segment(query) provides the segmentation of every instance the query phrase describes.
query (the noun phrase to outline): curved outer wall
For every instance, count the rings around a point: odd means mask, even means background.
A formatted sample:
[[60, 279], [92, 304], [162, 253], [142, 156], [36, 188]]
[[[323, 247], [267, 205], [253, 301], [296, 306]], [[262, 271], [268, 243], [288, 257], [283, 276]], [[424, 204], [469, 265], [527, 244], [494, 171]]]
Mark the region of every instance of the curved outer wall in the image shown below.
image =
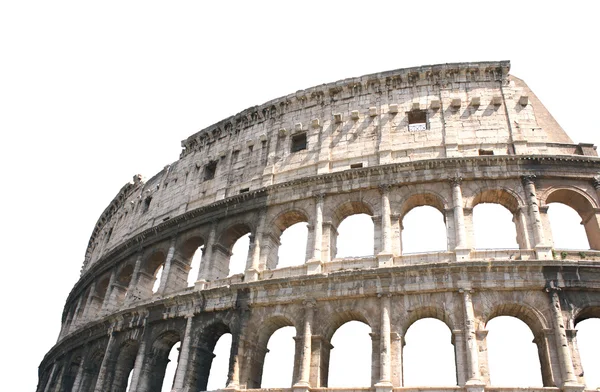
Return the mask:
[[[509, 75], [509, 62], [485, 62], [428, 66], [386, 72], [314, 87], [246, 110], [184, 139], [181, 158], [145, 182], [139, 175], [123, 187], [98, 220], [90, 239], [80, 278], [66, 301], [59, 340], [40, 364], [38, 391], [124, 391], [131, 373], [133, 391], [160, 391], [170, 348], [178, 341], [182, 342], [173, 391], [205, 390], [214, 346], [219, 336], [230, 331], [233, 337], [228, 384], [231, 389], [259, 388], [268, 338], [278, 328], [291, 324], [297, 331], [293, 384], [297, 391], [326, 387], [331, 335], [348, 320], [367, 322], [373, 332], [372, 387], [382, 392], [402, 387], [402, 339], [409, 326], [419, 318], [434, 317], [444, 321], [452, 331], [459, 388], [490, 391], [485, 324], [498, 315], [517, 316], [531, 328], [538, 348], [544, 387], [582, 390], [584, 381], [573, 328], [579, 320], [600, 315], [600, 271], [597, 260], [600, 255], [599, 163], [594, 145], [573, 143], [523, 81]], [[412, 208], [424, 205], [435, 207], [445, 216], [448, 251], [407, 255], [402, 252], [402, 219]], [[472, 210], [478, 203], [500, 203], [513, 214], [519, 249], [474, 250]], [[580, 213], [592, 251], [555, 253], [546, 211], [550, 202], [566, 203]], [[345, 217], [358, 213], [371, 215], [375, 226], [373, 257], [336, 258], [337, 227]], [[286, 228], [301, 221], [310, 224], [304, 265], [278, 269], [279, 237]], [[229, 259], [234, 242], [246, 233], [252, 234], [245, 273], [229, 276]], [[194, 287], [186, 287], [192, 256], [204, 245], [201, 268]], [[157, 292], [151, 291], [161, 265], [163, 271]]]

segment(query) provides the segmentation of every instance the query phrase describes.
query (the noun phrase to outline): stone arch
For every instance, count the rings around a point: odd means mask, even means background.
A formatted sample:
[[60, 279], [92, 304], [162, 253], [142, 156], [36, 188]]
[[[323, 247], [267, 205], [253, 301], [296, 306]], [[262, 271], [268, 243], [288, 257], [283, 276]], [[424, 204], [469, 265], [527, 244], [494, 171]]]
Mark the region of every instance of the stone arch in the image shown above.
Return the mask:
[[552, 187], [544, 192], [541, 201], [542, 205], [546, 206], [551, 203], [561, 203], [570, 207], [576, 211], [582, 219], [582, 223], [584, 227], [590, 248], [594, 250], [600, 250], [600, 212], [594, 198], [590, 196], [587, 192], [575, 187]]
[[[371, 331], [371, 338], [376, 335], [373, 335], [375, 325], [363, 312], [353, 309], [337, 310], [330, 318], [329, 322], [325, 327], [323, 333], [323, 338], [319, 343], [318, 347], [320, 352], [321, 364], [320, 386], [325, 387], [329, 386], [329, 376], [331, 368], [331, 351], [334, 347], [331, 343], [332, 339], [338, 330], [346, 324], [350, 322], [357, 321], [366, 325]], [[372, 352], [373, 342], [370, 340], [369, 345], [371, 349], [371, 357], [366, 359], [371, 361], [371, 372], [372, 370], [372, 361], [377, 352]], [[371, 373], [371, 386], [374, 382], [373, 372]], [[338, 349], [341, 349], [348, 346], [338, 346]], [[316, 342], [313, 339], [313, 344]]]
[[[334, 206], [329, 217], [331, 223], [330, 226], [327, 217], [324, 220], [323, 234], [325, 238], [329, 237], [330, 257], [338, 257], [338, 231], [343, 221], [354, 215], [361, 214], [365, 214], [373, 218], [376, 210], [372, 201], [367, 201], [363, 199], [358, 200], [358, 199], [353, 200], [351, 199]], [[374, 245], [373, 254], [378, 253], [378, 244], [373, 237]], [[373, 225], [373, 232], [372, 236], [375, 237], [376, 225]], [[367, 236], [370, 232], [365, 232], [364, 235]]]
[[267, 351], [267, 345], [270, 338], [275, 332], [281, 328], [289, 326], [296, 328], [293, 321], [288, 317], [281, 315], [275, 315], [265, 320], [256, 332], [252, 340], [254, 344], [252, 348], [253, 354], [252, 353], [253, 360], [250, 366], [248, 384], [248, 388], [252, 389], [257, 388], [261, 388], [262, 377], [264, 368], [264, 362]]
[[209, 377], [213, 360], [215, 356], [214, 351], [216, 345], [219, 339], [224, 335], [228, 333], [232, 333], [230, 326], [222, 320], [216, 318], [204, 326], [195, 334], [194, 345], [196, 348], [190, 358], [189, 372], [195, 375], [195, 385], [190, 385], [190, 390], [206, 391]]
[[440, 307], [436, 306], [421, 306], [409, 309], [407, 317], [403, 317], [398, 325], [399, 335], [404, 336], [410, 327], [416, 322], [422, 319], [429, 318], [437, 319], [442, 322], [452, 331], [456, 329], [456, 328], [447, 311]]
[[[429, 191], [423, 192], [412, 192], [403, 198], [400, 203], [395, 206], [397, 212], [394, 218], [398, 220], [392, 223], [399, 226], [399, 242], [400, 253], [413, 252], [424, 252], [423, 248], [411, 250], [407, 243], [407, 236], [420, 236], [419, 230], [415, 231], [414, 225], [412, 231], [408, 230], [404, 233], [404, 218], [414, 209], [420, 207], [432, 207], [439, 211], [442, 215], [444, 227], [438, 225], [434, 226], [434, 222], [431, 222], [432, 235], [434, 235], [432, 243], [440, 244], [439, 250], [445, 250], [450, 248], [448, 241], [449, 238], [445, 212], [447, 208], [446, 201], [439, 193]], [[420, 211], [418, 217], [422, 216], [428, 211]], [[432, 249], [425, 249], [426, 252]], [[407, 229], [411, 229], [410, 224]], [[445, 237], [442, 238], [442, 232]]]
[[215, 279], [225, 278], [225, 277], [229, 276], [230, 268], [230, 259], [232, 255], [232, 249], [237, 240], [243, 236], [250, 233], [251, 237], [255, 231], [254, 226], [244, 221], [240, 221], [229, 225], [228, 227], [221, 231], [218, 237], [217, 244], [213, 247], [211, 275]]
[[90, 354], [85, 359], [83, 363], [83, 370], [82, 377], [80, 383], [80, 391], [84, 391], [86, 392], [94, 390], [97, 380], [104, 355], [104, 349], [97, 348], [97, 349], [92, 350]]
[[114, 366], [114, 372], [113, 374], [111, 391], [120, 392], [125, 392], [127, 388], [127, 384], [130, 373], [133, 369], [139, 346], [139, 344], [136, 340], [128, 339], [121, 344], [118, 349], [118, 354]]
[[[455, 345], [455, 331], [450, 327], [451, 323], [447, 314], [443, 309], [431, 306], [418, 308], [409, 315], [398, 349], [401, 353], [402, 358], [401, 365], [395, 370], [401, 373], [404, 387], [412, 387], [420, 385], [454, 386], [459, 384], [457, 352], [462, 348]], [[436, 369], [436, 380], [430, 380], [420, 375], [419, 368], [430, 367]], [[427, 351], [428, 355], [424, 358], [422, 353]]]
[[149, 255], [143, 259], [137, 278], [136, 289], [138, 291], [140, 298], [150, 298], [153, 294], [153, 288], [159, 271], [164, 265], [166, 261], [167, 253], [164, 249], [157, 249], [149, 253]]
[[[474, 228], [470, 231], [475, 232], [473, 210], [480, 204], [496, 204], [502, 206], [512, 214], [512, 220], [516, 235], [516, 241], [520, 249], [526, 249], [530, 248], [530, 244], [528, 240], [530, 236], [527, 228], [526, 219], [526, 215], [522, 213], [525, 203], [521, 197], [513, 190], [503, 187], [485, 187], [476, 190], [474, 195], [466, 200], [465, 219], [465, 226]], [[490, 244], [489, 247], [497, 247], [497, 241], [496, 244]], [[505, 228], [508, 230], [511, 224]], [[504, 246], [515, 246], [513, 244]], [[473, 241], [473, 246], [477, 245]]]
[[310, 221], [309, 214], [302, 209], [296, 207], [282, 212], [269, 222], [267, 226], [268, 235], [263, 236], [263, 240], [262, 249], [269, 249], [266, 255], [261, 257], [261, 263], [269, 269], [276, 269], [279, 262], [278, 252], [281, 245], [281, 237], [285, 230], [297, 223], [308, 222]]
[[600, 318], [600, 301], [591, 302], [580, 308], [574, 313], [572, 320], [572, 325], [575, 326], [580, 322], [590, 318]]
[[435, 208], [444, 214], [445, 210], [449, 209], [449, 206], [445, 199], [438, 193], [429, 190], [424, 192], [413, 192], [405, 196], [398, 205], [397, 213], [399, 216], [400, 221], [402, 221], [403, 217], [414, 208], [422, 206], [430, 206]]
[[336, 331], [344, 324], [351, 321], [358, 321], [363, 323], [367, 325], [372, 328], [377, 324], [368, 318], [364, 313], [356, 309], [345, 309], [343, 310], [338, 310], [333, 314], [328, 316], [328, 322], [323, 328], [322, 334], [325, 340], [329, 342]]
[[110, 273], [105, 273], [96, 280], [96, 284], [90, 290], [89, 296], [87, 302], [81, 305], [86, 308], [85, 309], [83, 314], [87, 320], [93, 319], [100, 314], [106, 295], [108, 295], [110, 279]]
[[534, 335], [534, 342], [538, 349], [538, 354], [541, 370], [543, 386], [554, 386], [554, 382], [552, 374], [550, 354], [548, 343], [552, 344], [553, 338], [547, 339], [548, 325], [542, 313], [537, 309], [523, 303], [509, 302], [505, 302], [499, 304], [492, 309], [485, 319], [484, 324], [487, 325], [491, 319], [501, 316], [511, 316], [525, 323]]
[[164, 381], [167, 365], [169, 361], [169, 354], [172, 348], [177, 342], [181, 341], [181, 335], [178, 329], [170, 328], [159, 332], [155, 338], [151, 340], [150, 351], [150, 355], [146, 355], [149, 360], [146, 363], [146, 367], [148, 380], [144, 382], [149, 384], [149, 390], [160, 390]]
[[335, 228], [339, 227], [340, 223], [346, 218], [352, 215], [359, 214], [366, 214], [370, 216], [374, 216], [375, 207], [369, 202], [362, 200], [350, 200], [337, 205], [332, 211], [330, 218], [332, 223]]
[[[206, 267], [206, 260], [201, 261], [202, 251], [200, 248], [206, 244], [205, 236], [199, 233], [190, 233], [179, 240], [176, 248], [174, 260], [177, 267], [172, 273], [172, 281], [170, 285], [174, 290], [189, 286], [190, 278], [194, 281], [197, 279], [206, 279], [207, 268]], [[196, 276], [189, 277], [194, 272]]]
[[116, 277], [111, 293], [111, 298], [109, 299], [111, 307], [118, 308], [124, 303], [130, 283], [133, 278], [134, 268], [134, 263], [126, 262], [121, 265], [117, 270]]
[[478, 190], [473, 197], [468, 199], [466, 203], [466, 208], [474, 208], [477, 204], [484, 203], [490, 203], [499, 204], [508, 209], [511, 213], [515, 214], [521, 207], [525, 206], [525, 204], [521, 197], [513, 190], [503, 187], [489, 187]]

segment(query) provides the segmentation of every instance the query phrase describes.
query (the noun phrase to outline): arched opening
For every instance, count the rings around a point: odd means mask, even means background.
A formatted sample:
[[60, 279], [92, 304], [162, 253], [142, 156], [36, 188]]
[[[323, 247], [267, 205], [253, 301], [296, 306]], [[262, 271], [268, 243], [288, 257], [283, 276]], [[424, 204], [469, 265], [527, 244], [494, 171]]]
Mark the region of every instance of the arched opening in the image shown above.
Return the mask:
[[[270, 248], [277, 250], [273, 250], [267, 255], [266, 262], [266, 269], [272, 269], [300, 265], [304, 263], [307, 257], [308, 217], [303, 211], [297, 210], [291, 210], [279, 215], [270, 226], [270, 235], [262, 236], [263, 245], [271, 245]], [[279, 238], [278, 242], [275, 238]]]
[[574, 350], [578, 350], [583, 375], [587, 390], [596, 389], [600, 388], [600, 336], [597, 331], [600, 331], [600, 307], [592, 307], [586, 309], [581, 313], [576, 321], [575, 326], [577, 331], [575, 339]]
[[248, 233], [239, 238], [235, 243], [232, 248], [229, 266], [229, 272], [228, 276], [239, 274], [243, 274], [245, 272], [248, 256], [250, 244], [250, 234]]
[[[127, 380], [127, 385], [126, 392], [134, 392], [131, 389], [131, 385], [133, 373], [133, 368], [129, 373]], [[135, 362], [134, 365], [135, 367]]]
[[180, 347], [181, 343], [177, 341], [170, 350], [168, 356], [168, 362], [166, 366], [161, 392], [171, 392], [175, 379], [175, 375], [178, 363]]
[[283, 231], [280, 237], [280, 245], [278, 249], [277, 260], [278, 258], [277, 267], [280, 268], [300, 265], [304, 264], [306, 257], [306, 251], [308, 232], [307, 222], [300, 222], [293, 224]]
[[349, 321], [340, 326], [335, 332], [331, 340], [332, 347], [329, 358], [329, 374], [327, 386], [331, 388], [336, 387], [367, 387], [371, 386], [372, 342], [370, 335], [371, 329], [367, 324], [359, 321]]
[[83, 367], [83, 372], [80, 391], [93, 391], [95, 387], [100, 368], [104, 354], [104, 350], [98, 350], [93, 353], [87, 360], [84, 360]]
[[188, 275], [187, 281], [188, 287], [193, 287], [198, 278], [201, 266], [203, 253], [204, 249], [204, 245], [203, 247], [197, 249], [192, 258]]
[[[402, 355], [404, 386], [457, 386], [455, 353], [452, 341], [452, 334], [448, 326], [443, 322], [434, 318], [425, 318], [416, 321], [409, 327], [405, 335], [405, 344]], [[435, 369], [435, 378], [431, 374], [431, 369]]]
[[436, 208], [426, 205], [411, 208], [403, 217], [402, 222], [402, 254], [439, 251], [443, 251], [447, 250], [447, 239], [446, 228], [443, 214]]
[[179, 249], [178, 255], [181, 259], [182, 262], [190, 266], [186, 279], [188, 287], [194, 286], [195, 283], [200, 276], [200, 271], [204, 246], [204, 240], [200, 237], [196, 236], [186, 240]]
[[139, 291], [141, 298], [146, 298], [151, 297], [153, 293], [157, 292], [160, 286], [164, 264], [166, 260], [166, 254], [162, 251], [158, 251], [151, 254], [144, 262], [137, 278], [137, 290]]
[[351, 215], [342, 220], [337, 230], [338, 231], [336, 247], [337, 252], [335, 258], [368, 256], [374, 254], [374, 225], [371, 216], [365, 213], [360, 213]]
[[508, 316], [498, 316], [488, 321], [487, 326], [488, 333], [486, 340], [488, 352], [488, 361], [491, 385], [498, 386], [523, 387], [543, 387], [541, 368], [537, 345], [533, 342], [534, 336], [528, 325], [516, 317]]
[[157, 292], [160, 287], [160, 285], [162, 278], [162, 274], [165, 266], [161, 265], [156, 272], [154, 281], [152, 289], [152, 292], [153, 294]]
[[212, 359], [212, 363], [209, 367], [209, 374], [206, 389], [199, 389], [204, 390], [212, 391], [225, 388], [227, 383], [232, 342], [232, 337], [231, 333], [224, 333], [217, 340], [213, 350], [214, 358]]
[[110, 305], [115, 307], [119, 307], [124, 302], [127, 292], [129, 285], [133, 276], [134, 266], [131, 264], [127, 264], [121, 268], [117, 274], [117, 278], [113, 287], [113, 291], [111, 300]]
[[138, 350], [138, 343], [132, 340], [128, 340], [122, 344], [119, 348], [117, 360], [116, 362], [111, 390], [116, 391], [125, 391], [128, 387], [130, 375], [134, 367], [134, 364]]
[[548, 205], [548, 218], [550, 223], [554, 248], [559, 249], [581, 249], [579, 250], [589, 249], [589, 243], [584, 228], [581, 223], [581, 218], [577, 212], [573, 208], [561, 203], [556, 202]]
[[[590, 199], [583, 194], [572, 189], [558, 189], [549, 194], [545, 201], [549, 207], [548, 212], [552, 209], [551, 203], [561, 203], [574, 209], [579, 216], [585, 231], [589, 247], [584, 245], [583, 249], [589, 249], [600, 250], [600, 220], [595, 211], [594, 205]], [[561, 233], [561, 235], [554, 234], [553, 237], [562, 237], [569, 238], [570, 236]], [[552, 230], [559, 230], [558, 225], [551, 223]]]
[[260, 386], [262, 388], [287, 388], [292, 386], [295, 354], [295, 343], [294, 338], [296, 335], [296, 329], [292, 326], [285, 326], [277, 330], [270, 336], [267, 346], [267, 352], [264, 361], [262, 380]]
[[218, 246], [212, 248], [213, 254], [213, 262], [211, 274], [213, 279], [220, 279], [245, 272], [247, 262], [250, 249], [250, 239], [251, 229], [247, 224], [239, 223], [228, 228], [221, 234], [218, 242]]
[[507, 208], [500, 204], [494, 203], [479, 203], [473, 209], [473, 228], [475, 248], [480, 249], [515, 249], [519, 248], [515, 224], [513, 222], [513, 214]]
[[169, 331], [164, 333], [153, 342], [151, 355], [154, 359], [148, 372], [143, 372], [145, 377], [149, 377], [149, 385], [151, 385], [153, 390], [170, 391], [174, 380], [174, 374], [177, 367], [178, 359], [178, 351], [175, 346], [179, 347], [180, 337], [178, 332], [174, 331]]

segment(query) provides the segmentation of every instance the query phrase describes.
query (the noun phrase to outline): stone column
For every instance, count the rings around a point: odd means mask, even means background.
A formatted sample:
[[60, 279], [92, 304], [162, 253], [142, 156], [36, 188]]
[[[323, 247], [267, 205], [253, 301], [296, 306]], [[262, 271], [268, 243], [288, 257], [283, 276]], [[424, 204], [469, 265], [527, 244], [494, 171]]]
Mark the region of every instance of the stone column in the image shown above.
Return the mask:
[[522, 182], [525, 195], [525, 199], [528, 205], [529, 213], [533, 235], [533, 242], [536, 252], [537, 259], [552, 259], [551, 248], [544, 243], [543, 226], [537, 199], [534, 181], [535, 177], [534, 175], [530, 175], [526, 176], [522, 176]]
[[71, 389], [71, 392], [80, 392], [81, 380], [82, 382], [84, 371], [84, 366], [86, 366], [86, 359], [88, 354], [89, 356], [89, 350], [86, 348], [83, 352], [81, 356], [81, 358], [76, 376]]
[[375, 387], [379, 381], [380, 375], [381, 362], [380, 353], [380, 334], [371, 332], [369, 335], [371, 338], [371, 347], [372, 351], [371, 360], [371, 386]]
[[90, 286], [90, 290], [87, 297], [85, 301], [85, 305], [82, 314], [81, 321], [86, 322], [90, 318], [92, 311], [92, 305], [94, 300], [96, 288], [96, 281], [93, 281]]
[[204, 247], [202, 259], [202, 262], [199, 269], [197, 282], [196, 280], [195, 284], [195, 289], [200, 290], [205, 289], [207, 281], [212, 280], [212, 275], [211, 271], [213, 255], [213, 246], [216, 240], [216, 235], [217, 221], [212, 222], [207, 242]]
[[462, 386], [466, 385], [468, 370], [468, 363], [467, 356], [465, 352], [466, 346], [464, 336], [465, 338], [465, 334], [463, 330], [452, 330], [452, 343], [454, 346], [455, 356], [455, 360], [457, 379], [457, 385]]
[[569, 347], [569, 343], [567, 338], [566, 325], [563, 318], [558, 289], [554, 288], [548, 289], [546, 290], [550, 293], [551, 305], [556, 342], [556, 346], [558, 350], [558, 356], [561, 367], [561, 371], [563, 384], [562, 387], [563, 391], [581, 391], [584, 389], [584, 385], [579, 384], [574, 369], [571, 353]]
[[315, 213], [313, 235], [314, 239], [313, 252], [313, 257], [307, 262], [308, 266], [307, 271], [308, 274], [315, 274], [321, 272], [322, 259], [323, 227], [323, 218], [324, 194], [317, 194], [315, 197], [316, 204]]
[[134, 364], [134, 369], [133, 367], [129, 391], [137, 391], [141, 374], [145, 360], [146, 352], [145, 325], [144, 329], [140, 338], [141, 339], [140, 343]]
[[462, 178], [458, 175], [449, 179], [452, 187], [453, 210], [455, 239], [455, 252], [457, 261], [469, 260], [470, 249], [467, 248], [467, 242], [465, 224], [464, 219], [463, 202], [461, 186]]
[[166, 259], [164, 263], [161, 279], [158, 290], [157, 290], [156, 294], [163, 295], [167, 291], [167, 287], [172, 264], [175, 253], [176, 247], [176, 238], [172, 238], [170, 242], [168, 253]]
[[299, 365], [299, 380], [294, 384], [293, 388], [295, 392], [303, 391], [307, 391], [310, 387], [311, 353], [312, 355], [312, 327], [315, 303], [314, 301], [306, 301], [305, 304], [302, 343]]
[[125, 299], [125, 304], [128, 304], [139, 298], [136, 293], [136, 289], [142, 261], [142, 252], [140, 251], [135, 263], [134, 268]]
[[530, 235], [527, 225], [527, 221], [526, 217], [527, 211], [527, 207], [519, 207], [513, 215], [513, 222], [515, 223], [517, 234], [517, 240], [520, 249], [532, 249], [534, 246], [531, 244]]
[[475, 319], [471, 293], [471, 289], [461, 289], [460, 292], [463, 296], [464, 312], [464, 321], [465, 329], [464, 334], [466, 343], [467, 357], [467, 378], [466, 385], [468, 391], [482, 391], [485, 385], [481, 380], [479, 369], [479, 363], [478, 342], [475, 327]]
[[310, 365], [311, 370], [310, 381], [310, 385], [314, 388], [322, 388], [327, 387], [330, 352], [333, 347], [324, 337], [317, 335], [312, 335], [311, 347], [312, 351]]
[[111, 327], [109, 334], [109, 339], [101, 365], [98, 376], [94, 392], [105, 392], [109, 386], [105, 385], [111, 363], [113, 360], [113, 352], [115, 348], [115, 333]]
[[51, 369], [51, 371], [44, 389], [44, 392], [50, 392], [52, 388], [53, 381], [56, 370], [56, 363], [54, 363]]
[[103, 301], [101, 307], [102, 310], [106, 310], [109, 304], [113, 286], [115, 282], [116, 278], [117, 268], [113, 266], [109, 280], [109, 281]]
[[402, 255], [402, 233], [403, 227], [400, 221], [400, 216], [396, 214], [390, 216], [391, 224], [391, 230], [392, 236], [391, 234], [392, 246], [392, 253], [394, 256], [398, 256]]
[[383, 185], [379, 187], [381, 195], [381, 251], [377, 256], [379, 267], [388, 267], [393, 266], [393, 262], [392, 235], [391, 212], [389, 197], [390, 185]]
[[404, 344], [402, 336], [397, 333], [393, 332], [391, 334], [391, 364], [392, 368], [391, 375], [391, 381], [393, 386], [399, 387], [403, 387], [403, 346]]
[[258, 280], [259, 274], [259, 268], [261, 253], [260, 255], [263, 236], [264, 228], [267, 212], [266, 208], [262, 208], [259, 213], [258, 226], [257, 224], [256, 232], [253, 237], [254, 237], [254, 241], [251, 241], [250, 261], [246, 267], [245, 276], [244, 281], [254, 281]]
[[389, 294], [379, 294], [378, 296], [381, 301], [380, 351], [380, 359], [379, 380], [377, 384], [375, 384], [376, 392], [388, 392], [392, 390], [391, 373], [391, 365], [392, 361], [391, 352], [391, 330], [390, 309], [391, 295]]
[[187, 316], [186, 326], [184, 336], [181, 345], [179, 357], [173, 385], [172, 392], [177, 392], [184, 391], [184, 383], [187, 370], [188, 366], [191, 342], [192, 340], [191, 333], [193, 321], [193, 314]]

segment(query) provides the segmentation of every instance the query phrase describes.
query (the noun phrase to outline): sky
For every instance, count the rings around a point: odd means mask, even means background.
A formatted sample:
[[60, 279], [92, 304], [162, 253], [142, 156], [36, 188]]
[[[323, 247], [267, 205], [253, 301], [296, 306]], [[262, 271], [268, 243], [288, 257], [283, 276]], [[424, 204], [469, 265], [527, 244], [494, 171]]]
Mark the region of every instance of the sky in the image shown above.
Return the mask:
[[600, 32], [596, 2], [505, 1], [501, 2], [431, 1], [426, 4], [413, 1], [192, 2], [124, 1], [24, 1], [0, 2], [0, 160], [5, 178], [0, 196], [2, 205], [3, 283], [0, 288], [5, 323], [1, 326], [4, 337], [1, 360], [0, 390], [35, 390], [38, 364], [57, 339], [65, 299], [78, 278], [88, 240], [98, 217], [123, 185], [139, 172], [148, 178], [179, 158], [180, 141], [201, 129], [249, 107], [315, 85], [387, 70], [430, 64], [474, 61], [511, 60], [512, 74], [524, 79], [575, 142], [600, 143], [594, 114], [600, 80], [596, 75], [597, 43]]

